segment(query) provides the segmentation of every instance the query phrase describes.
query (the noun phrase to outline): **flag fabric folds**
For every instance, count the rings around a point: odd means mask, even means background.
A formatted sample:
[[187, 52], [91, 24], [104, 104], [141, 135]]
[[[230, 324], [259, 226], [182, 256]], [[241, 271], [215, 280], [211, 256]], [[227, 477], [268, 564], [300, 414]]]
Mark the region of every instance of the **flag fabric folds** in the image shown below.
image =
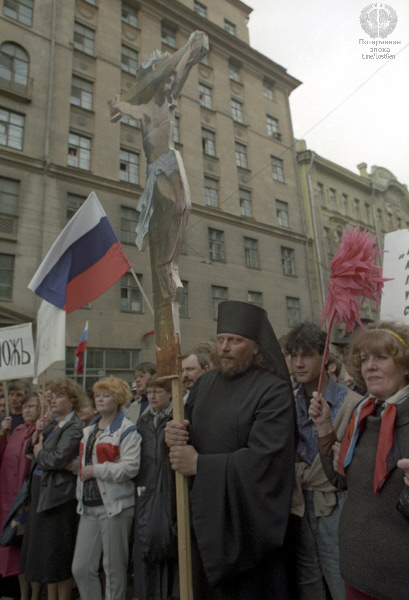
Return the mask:
[[76, 363], [75, 365], [76, 373], [79, 374], [83, 373], [84, 369], [84, 354], [87, 348], [88, 332], [88, 321], [86, 321], [85, 327], [81, 337], [75, 353], [76, 355]]
[[48, 302], [69, 313], [80, 308], [99, 297], [125, 274], [131, 266], [111, 225], [95, 193], [91, 192], [87, 199], [65, 227], [52, 246], [28, 286], [34, 292]]

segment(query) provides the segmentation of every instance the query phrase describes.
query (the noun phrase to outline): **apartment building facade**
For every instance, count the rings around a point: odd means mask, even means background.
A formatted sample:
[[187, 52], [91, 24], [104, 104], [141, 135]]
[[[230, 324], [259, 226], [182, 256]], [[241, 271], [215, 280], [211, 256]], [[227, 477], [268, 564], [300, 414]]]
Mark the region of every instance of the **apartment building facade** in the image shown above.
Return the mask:
[[[192, 197], [192, 212], [179, 265], [184, 290], [180, 304], [182, 350], [187, 351], [194, 343], [214, 338], [218, 303], [225, 299], [245, 300], [265, 307], [279, 336], [297, 321], [313, 316], [313, 245], [307, 233], [298, 177], [288, 96], [300, 83], [283, 68], [250, 47], [247, 23], [252, 9], [239, 0], [138, 0], [0, 0], [0, 326], [35, 321], [40, 301], [26, 286], [57, 236], [91, 191], [95, 191], [148, 297], [152, 296], [149, 251], [139, 252], [135, 246], [136, 203], [144, 188], [146, 164], [138, 122], [128, 118], [111, 124], [107, 102], [134, 84], [137, 67], [154, 48], [171, 53], [183, 46], [193, 30], [204, 30], [209, 37], [210, 51], [203, 61], [193, 68], [179, 98], [176, 110], [175, 146], [183, 157]], [[89, 321], [87, 385], [109, 372], [131, 380], [135, 362], [155, 359], [152, 316], [132, 276], [128, 274], [97, 300], [66, 317], [67, 375], [73, 375], [75, 350], [85, 323]]]

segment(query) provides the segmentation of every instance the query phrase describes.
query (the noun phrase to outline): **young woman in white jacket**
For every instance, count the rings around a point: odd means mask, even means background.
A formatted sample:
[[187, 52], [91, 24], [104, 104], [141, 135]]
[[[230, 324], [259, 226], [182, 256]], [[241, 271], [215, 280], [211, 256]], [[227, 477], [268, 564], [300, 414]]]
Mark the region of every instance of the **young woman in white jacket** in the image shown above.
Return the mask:
[[79, 471], [77, 485], [78, 512], [81, 516], [80, 520], [72, 569], [82, 600], [102, 600], [102, 592], [98, 572], [102, 553], [106, 583], [105, 600], [124, 600], [126, 592], [127, 570], [129, 546], [129, 535], [132, 524], [135, 500], [135, 487], [134, 478], [139, 473], [141, 437], [135, 425], [125, 417], [120, 408], [129, 402], [131, 393], [128, 384], [123, 380], [110, 376], [100, 380], [94, 386], [96, 410], [100, 413], [84, 430], [84, 435], [80, 445]]

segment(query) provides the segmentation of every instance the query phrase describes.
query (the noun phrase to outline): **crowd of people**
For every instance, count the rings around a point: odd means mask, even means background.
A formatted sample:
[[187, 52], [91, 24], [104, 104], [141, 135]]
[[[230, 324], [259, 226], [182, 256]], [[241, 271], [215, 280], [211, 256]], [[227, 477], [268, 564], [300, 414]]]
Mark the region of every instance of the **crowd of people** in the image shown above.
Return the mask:
[[[112, 375], [99, 380], [87, 391], [66, 377], [47, 382], [44, 394], [32, 391], [25, 381], [13, 381], [7, 385], [8, 415], [0, 397], [0, 528], [14, 522], [9, 517], [23, 488], [28, 496], [18, 530], [18, 541], [0, 547], [0, 595], [28, 600], [39, 600], [46, 592], [49, 600], [69, 600], [73, 593], [82, 600], [125, 600], [130, 572], [134, 586], [132, 598], [140, 600], [178, 600], [179, 581], [174, 471], [189, 478], [193, 600], [409, 600], [408, 545], [409, 517], [409, 327], [395, 322], [370, 323], [334, 343], [335, 351], [325, 351], [326, 333], [312, 322], [298, 323], [279, 342], [264, 310], [248, 303], [229, 301], [220, 304], [215, 342], [201, 342], [181, 357], [186, 419], [181, 423], [172, 420], [172, 381], [156, 377], [155, 363], [146, 362], [136, 365], [134, 386]], [[19, 592], [6, 593], [7, 583], [18, 577]], [[325, 367], [318, 393], [322, 363]]]

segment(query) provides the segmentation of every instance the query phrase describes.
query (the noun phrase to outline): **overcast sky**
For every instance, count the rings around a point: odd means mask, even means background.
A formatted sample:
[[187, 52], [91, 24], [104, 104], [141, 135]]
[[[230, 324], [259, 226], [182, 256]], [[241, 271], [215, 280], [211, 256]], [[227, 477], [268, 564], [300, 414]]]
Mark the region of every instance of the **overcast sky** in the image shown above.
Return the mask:
[[374, 164], [389, 169], [401, 183], [409, 184], [409, 45], [409, 4], [407, 0], [388, 0], [388, 4], [397, 12], [398, 22], [396, 28], [384, 41], [401, 41], [399, 45], [385, 45], [396, 59], [363, 59], [362, 54], [369, 55], [371, 46], [359, 44], [359, 39], [372, 40], [361, 28], [359, 18], [362, 10], [373, 2], [365, 0], [262, 0], [244, 0], [254, 9], [249, 18], [250, 45], [287, 69], [290, 74], [303, 82], [290, 96], [294, 133], [296, 137], [306, 139], [308, 149], [357, 173], [356, 165], [362, 162], [368, 163], [368, 172]]

